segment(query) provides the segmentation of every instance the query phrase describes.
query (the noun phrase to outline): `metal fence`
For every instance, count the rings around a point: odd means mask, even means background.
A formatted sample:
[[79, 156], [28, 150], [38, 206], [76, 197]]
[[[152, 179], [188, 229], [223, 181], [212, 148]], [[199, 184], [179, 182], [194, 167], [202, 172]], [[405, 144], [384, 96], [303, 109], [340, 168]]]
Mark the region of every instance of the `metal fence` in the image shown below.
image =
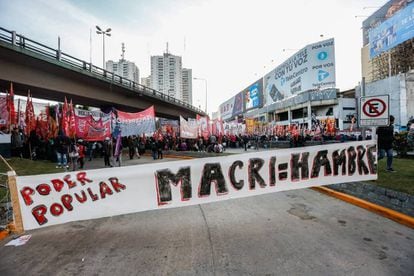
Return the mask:
[[144, 95], [187, 108], [197, 113], [204, 114], [202, 110], [175, 98], [135, 82], [96, 66], [90, 63], [72, 56], [63, 52], [59, 49], [55, 49], [25, 37], [12, 31], [0, 27], [0, 41], [8, 43], [13, 46], [16, 46], [28, 51], [38, 54], [55, 62], [57, 61], [63, 65], [69, 65], [75, 68], [80, 69], [85, 73], [91, 74], [97, 78], [106, 80], [133, 91], [139, 95]]

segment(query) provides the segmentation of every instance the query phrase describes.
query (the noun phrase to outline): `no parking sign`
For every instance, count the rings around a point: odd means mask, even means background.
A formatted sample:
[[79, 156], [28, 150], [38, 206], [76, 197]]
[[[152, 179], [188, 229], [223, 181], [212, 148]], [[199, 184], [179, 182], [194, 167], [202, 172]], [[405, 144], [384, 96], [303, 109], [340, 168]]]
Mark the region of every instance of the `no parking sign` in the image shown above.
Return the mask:
[[360, 98], [359, 112], [360, 116], [360, 126], [384, 126], [389, 125], [389, 95], [380, 95], [378, 96], [365, 96]]

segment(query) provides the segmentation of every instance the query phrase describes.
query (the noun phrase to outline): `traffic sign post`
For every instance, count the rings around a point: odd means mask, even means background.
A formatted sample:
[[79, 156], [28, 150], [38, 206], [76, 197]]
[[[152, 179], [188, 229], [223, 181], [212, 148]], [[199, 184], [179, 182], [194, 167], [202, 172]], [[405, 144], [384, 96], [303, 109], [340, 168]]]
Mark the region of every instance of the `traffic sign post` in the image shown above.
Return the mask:
[[360, 117], [360, 126], [385, 126], [389, 125], [389, 95], [380, 95], [378, 96], [366, 96], [360, 97], [359, 111]]

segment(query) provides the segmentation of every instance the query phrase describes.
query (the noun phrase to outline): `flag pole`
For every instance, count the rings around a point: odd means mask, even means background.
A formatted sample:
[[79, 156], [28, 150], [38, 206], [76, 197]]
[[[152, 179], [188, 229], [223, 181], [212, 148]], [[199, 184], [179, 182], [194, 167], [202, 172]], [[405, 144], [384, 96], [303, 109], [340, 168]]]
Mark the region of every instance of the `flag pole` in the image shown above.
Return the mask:
[[[31, 122], [32, 121], [28, 122], [28, 126], [25, 127], [29, 127], [28, 135], [29, 147], [30, 160], [33, 160], [32, 155], [31, 141], [30, 137], [31, 133]], [[28, 101], [27, 105], [29, 103], [30, 105], [31, 101], [30, 89], [29, 88], [28, 95]], [[27, 114], [26, 115], [27, 117]]]
[[18, 99], [18, 118], [17, 123], [19, 129], [20, 126], [20, 99]]

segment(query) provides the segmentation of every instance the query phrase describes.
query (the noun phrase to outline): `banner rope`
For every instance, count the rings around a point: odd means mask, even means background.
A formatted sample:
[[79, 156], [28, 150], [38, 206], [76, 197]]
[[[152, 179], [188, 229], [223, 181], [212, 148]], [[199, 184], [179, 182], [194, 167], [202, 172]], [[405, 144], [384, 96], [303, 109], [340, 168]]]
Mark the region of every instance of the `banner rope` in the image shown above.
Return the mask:
[[14, 171], [14, 170], [4, 157], [0, 154], [0, 158], [6, 165], [10, 170], [10, 171]]

